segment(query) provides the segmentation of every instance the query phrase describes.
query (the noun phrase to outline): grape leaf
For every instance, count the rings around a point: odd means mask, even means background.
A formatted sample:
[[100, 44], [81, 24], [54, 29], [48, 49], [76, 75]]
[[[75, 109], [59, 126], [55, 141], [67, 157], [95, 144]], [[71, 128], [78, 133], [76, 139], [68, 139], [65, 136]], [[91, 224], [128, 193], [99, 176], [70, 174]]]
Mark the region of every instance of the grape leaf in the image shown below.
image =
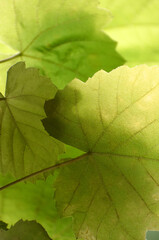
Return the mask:
[[118, 239], [135, 240], [143, 240], [147, 229], [158, 229], [159, 223], [159, 160], [158, 156], [159, 146], [158, 142], [159, 136], [159, 110], [158, 106], [159, 96], [159, 67], [150, 67], [144, 65], [131, 68], [125, 66], [117, 68], [109, 73], [101, 70], [97, 73], [85, 83], [77, 79], [73, 80], [64, 90], [58, 91], [54, 100], [47, 101], [45, 106], [47, 118], [42, 121], [46, 129], [51, 135], [64, 142], [82, 150], [86, 152], [79, 157], [70, 160], [61, 168], [61, 172], [56, 183], [56, 197], [58, 209], [63, 216], [74, 216], [74, 226], [77, 238], [96, 240], [114, 240]]
[[5, 174], [8, 172], [12, 173], [15, 177], [23, 177], [27, 175], [56, 163], [59, 152], [63, 152], [64, 150], [63, 144], [50, 137], [45, 130], [40, 120], [45, 116], [44, 108], [44, 102], [53, 96], [54, 96], [57, 90], [50, 80], [45, 77], [39, 76], [38, 70], [31, 68], [25, 69], [25, 64], [21, 62], [15, 65], [8, 71], [8, 75], [6, 89], [5, 97], [0, 96], [0, 124], [1, 128], [0, 143], [0, 171]]
[[0, 239], [7, 240], [14, 240], [12, 239], [19, 240], [51, 240], [46, 232], [42, 226], [38, 223], [34, 221], [25, 221], [23, 222], [22, 220], [18, 222], [12, 227], [7, 231], [4, 230], [0, 230]]
[[[19, 219], [28, 220], [35, 220], [42, 225], [50, 237], [56, 240], [75, 240], [72, 228], [72, 218], [60, 218], [57, 212], [54, 199], [53, 201], [54, 191], [53, 184], [57, 176], [49, 175], [45, 181], [41, 180], [37, 180], [35, 185], [31, 182], [23, 183], [22, 182], [12, 186], [12, 187], [5, 189], [5, 191], [0, 191], [0, 219], [8, 223], [9, 227], [15, 224]], [[8, 176], [0, 176], [0, 185], [4, 185], [10, 182], [15, 180]]]
[[117, 50], [126, 59], [129, 66], [135, 66], [138, 64], [148, 63], [146, 64], [152, 65], [159, 64], [158, 44], [159, 34], [159, 20], [158, 13], [159, 3], [158, 1], [144, 0], [143, 1], [133, 0], [128, 1], [124, 0], [116, 0], [112, 1], [106, 0], [100, 0], [102, 7], [107, 7], [112, 12], [113, 18], [112, 22], [108, 25], [105, 31], [111, 37], [118, 42], [118, 46]]
[[53, 1], [49, 0], [28, 0], [27, 2], [24, 0], [8, 0], [0, 2], [0, 14], [1, 18], [0, 33], [0, 46], [1, 60], [0, 68], [1, 74], [0, 89], [4, 88], [5, 74], [9, 67], [17, 61], [25, 61], [28, 67], [38, 67], [43, 74], [51, 78], [54, 84], [61, 88], [65, 86], [70, 81], [75, 77], [79, 77], [83, 80], [85, 80], [97, 71], [101, 69], [109, 71], [118, 66], [123, 64], [124, 62], [123, 58], [115, 51], [116, 43], [100, 30], [109, 22], [110, 14], [107, 10], [97, 8], [98, 4], [97, 0], [82, 1], [66, 0]]

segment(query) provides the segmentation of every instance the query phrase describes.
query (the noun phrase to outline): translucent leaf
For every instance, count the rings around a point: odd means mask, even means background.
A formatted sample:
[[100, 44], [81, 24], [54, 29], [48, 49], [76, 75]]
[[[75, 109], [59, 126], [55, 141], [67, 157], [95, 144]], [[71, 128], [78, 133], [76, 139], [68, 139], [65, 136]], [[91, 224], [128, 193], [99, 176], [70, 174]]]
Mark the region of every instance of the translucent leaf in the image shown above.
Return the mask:
[[[54, 189], [53, 184], [57, 176], [49, 175], [46, 180], [37, 180], [35, 185], [31, 182], [23, 183], [22, 182], [15, 185], [0, 192], [0, 219], [7, 223], [8, 223], [9, 227], [15, 224], [19, 219], [28, 220], [35, 220], [43, 226], [50, 237], [54, 240], [75, 240], [72, 228], [72, 218], [60, 218], [57, 212], [55, 200], [53, 200], [54, 194]], [[0, 185], [4, 185], [15, 180], [8, 176], [0, 176]], [[6, 225], [0, 223], [0, 228]]]
[[135, 66], [138, 64], [148, 63], [146, 64], [152, 65], [159, 64], [158, 44], [159, 34], [159, 18], [158, 14], [159, 2], [157, 1], [143, 0], [137, 1], [139, 0], [117, 0], [113, 1], [105, 0], [100, 0], [102, 7], [106, 7], [112, 12], [113, 18], [112, 22], [108, 25], [106, 29], [106, 33], [118, 42], [118, 46], [117, 50], [126, 59], [129, 66]]
[[143, 240], [148, 229], [157, 230], [159, 225], [159, 159], [158, 155], [159, 147], [158, 141], [159, 137], [159, 110], [158, 106], [159, 98], [159, 67], [150, 67], [143, 65], [131, 69], [125, 66], [116, 69], [109, 73], [101, 70], [97, 73], [85, 83], [77, 79], [73, 80], [64, 90], [58, 92], [55, 99], [46, 102], [46, 108], [47, 118], [43, 120], [44, 126], [51, 135], [64, 142], [82, 150], [86, 153], [69, 161], [61, 168], [61, 172], [56, 183], [56, 194], [57, 206], [63, 216], [74, 216], [74, 226], [77, 238], [96, 240], [114, 240], [118, 239], [137, 240]]
[[0, 230], [0, 239], [7, 240], [11, 240], [15, 239], [20, 240], [51, 240], [46, 232], [42, 226], [38, 223], [34, 221], [25, 221], [23, 222], [22, 220], [18, 222], [12, 227], [7, 231], [3, 230]]
[[59, 152], [63, 152], [63, 144], [50, 137], [45, 130], [40, 120], [45, 117], [44, 106], [44, 102], [54, 96], [57, 90], [50, 80], [45, 77], [39, 76], [38, 70], [31, 68], [25, 69], [25, 64], [21, 62], [15, 65], [8, 71], [8, 75], [6, 89], [5, 97], [0, 96], [0, 123], [1, 127], [0, 144], [0, 171], [5, 174], [8, 172], [17, 177], [24, 177], [24, 176], [55, 164], [57, 160]]
[[4, 89], [5, 74], [9, 67], [17, 61], [25, 60], [28, 67], [38, 67], [44, 75], [50, 77], [55, 84], [62, 89], [65, 85], [75, 77], [80, 77], [83, 81], [100, 69], [104, 69], [109, 71], [118, 66], [123, 64], [124, 60], [116, 51], [116, 43], [100, 30], [109, 22], [110, 18], [109, 12], [105, 10], [97, 8], [98, 2], [97, 0], [82, 1], [66, 0], [67, 1], [60, 0], [56, 1], [46, 0], [28, 0], [27, 2], [24, 0], [8, 0], [0, 2], [0, 14], [1, 18], [0, 33], [0, 50], [2, 63], [0, 65], [1, 76], [0, 87]]

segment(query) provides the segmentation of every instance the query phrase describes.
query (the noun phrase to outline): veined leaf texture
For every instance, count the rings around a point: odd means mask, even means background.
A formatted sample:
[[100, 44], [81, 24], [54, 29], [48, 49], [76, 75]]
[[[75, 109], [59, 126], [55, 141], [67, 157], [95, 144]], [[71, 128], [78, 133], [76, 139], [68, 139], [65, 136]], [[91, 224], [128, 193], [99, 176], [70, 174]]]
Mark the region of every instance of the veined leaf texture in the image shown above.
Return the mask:
[[106, 240], [109, 239], [144, 239], [145, 235], [147, 229], [158, 229], [159, 223], [158, 211], [159, 211], [158, 197], [159, 187], [158, 180], [159, 160], [158, 156], [159, 146], [158, 142], [159, 134], [159, 112], [157, 107], [159, 98], [159, 67], [149, 67], [145, 65], [141, 65], [133, 68], [129, 68], [125, 66], [117, 68], [109, 73], [102, 71], [97, 73], [85, 83], [77, 79], [73, 80], [64, 90], [59, 91], [54, 99], [47, 102], [45, 106], [47, 118], [42, 121], [47, 131], [54, 137], [65, 143], [69, 144], [86, 152], [65, 167], [61, 168], [61, 172], [56, 182], [56, 197], [57, 205], [61, 213], [65, 216], [74, 215], [74, 226], [77, 238]]
[[144, 240], [147, 230], [159, 230], [159, 163], [158, 151], [159, 125], [158, 121], [159, 117], [158, 103], [159, 99], [159, 67], [142, 65], [131, 68], [122, 65], [127, 61], [128, 66], [145, 63], [151, 65], [158, 63], [158, 1], [154, 0], [132, 1], [86, 0], [61, 0], [57, 1], [45, 0], [0, 0], [0, 150], [0, 220], [0, 239], [9, 240], [13, 239], [50, 240]]
[[0, 33], [0, 61], [1, 59], [0, 70], [1, 74], [0, 81], [0, 87], [3, 92], [5, 88], [6, 72], [12, 65], [19, 61], [25, 61], [28, 68], [29, 67], [38, 67], [43, 75], [50, 77], [53, 83], [60, 88], [62, 88], [75, 77], [79, 77], [81, 80], [85, 81], [97, 71], [103, 69], [109, 71], [124, 63], [123, 59], [116, 51], [116, 42], [103, 32], [104, 27], [110, 22], [110, 13], [106, 10], [98, 8], [98, 0], [91, 0], [87, 1], [83, 0], [78, 1], [76, 0], [60, 0], [56, 1], [48, 0], [27, 0], [27, 4], [25, 0], [0, 0], [0, 14], [1, 18]]

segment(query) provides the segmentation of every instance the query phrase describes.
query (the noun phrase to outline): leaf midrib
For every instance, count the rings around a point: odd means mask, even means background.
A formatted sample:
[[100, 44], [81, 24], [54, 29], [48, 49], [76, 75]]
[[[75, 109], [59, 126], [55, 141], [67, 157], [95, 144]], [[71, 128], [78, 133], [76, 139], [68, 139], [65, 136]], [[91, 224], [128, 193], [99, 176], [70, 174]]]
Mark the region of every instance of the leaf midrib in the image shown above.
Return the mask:
[[119, 154], [108, 152], [107, 153], [101, 152], [87, 152], [75, 158], [71, 159], [70, 159], [67, 161], [64, 160], [66, 159], [61, 159], [65, 161], [56, 164], [44, 169], [38, 171], [28, 175], [15, 181], [8, 184], [2, 187], [0, 187], [0, 191], [9, 187], [13, 185], [35, 176], [42, 173], [52, 170], [54, 170], [61, 167], [65, 166], [77, 161], [82, 160], [87, 156], [95, 154], [100, 155], [112, 156], [121, 157], [130, 158], [135, 159], [133, 158], [140, 160], [155, 161], [159, 162], [159, 159], [155, 158], [146, 157], [144, 156], [126, 155]]
[[[64, 24], [66, 25], [69, 24], [71, 23], [69, 22], [66, 24], [65, 23], [65, 21], [62, 22], [51, 26], [50, 27], [43, 30], [38, 33], [26, 46], [15, 54], [5, 59], [0, 60], [0, 63], [2, 63], [18, 57], [20, 56], [24, 56], [24, 54], [31, 46], [40, 36], [46, 32], [48, 32], [50, 30], [55, 28], [55, 29], [63, 25]], [[86, 16], [81, 18], [82, 17], [75, 18], [75, 19], [71, 21], [74, 22], [79, 22], [82, 18], [82, 21], [85, 17], [87, 19], [88, 16]], [[56, 43], [55, 49], [58, 46], [60, 46], [66, 43], [64, 42], [61, 43], [57, 45]], [[17, 36], [20, 42], [21, 42], [19, 34], [19, 32], [17, 32]], [[11, 45], [5, 44], [8, 46], [12, 49], [13, 49]], [[79, 38], [75, 40], [75, 41], [79, 41]], [[84, 42], [87, 40], [83, 39]], [[15, 5], [14, 7], [14, 12], [15, 10]], [[17, 50], [16, 48], [16, 50], [14, 49], [16, 52]], [[14, 0], [13, 0], [13, 2], [14, 4]], [[68, 42], [70, 42], [69, 40]], [[90, 40], [91, 42], [91, 39]], [[72, 43], [72, 40], [71, 41]]]

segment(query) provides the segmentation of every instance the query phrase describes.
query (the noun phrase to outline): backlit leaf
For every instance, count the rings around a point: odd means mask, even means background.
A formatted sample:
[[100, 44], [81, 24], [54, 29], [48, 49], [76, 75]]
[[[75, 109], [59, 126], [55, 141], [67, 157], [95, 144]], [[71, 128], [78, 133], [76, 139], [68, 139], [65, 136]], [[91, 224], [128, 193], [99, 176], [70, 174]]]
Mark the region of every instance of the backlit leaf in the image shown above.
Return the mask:
[[27, 67], [38, 67], [44, 75], [50, 77], [55, 84], [62, 89], [65, 85], [75, 77], [78, 77], [84, 81], [98, 70], [103, 69], [109, 71], [118, 66], [123, 64], [124, 60], [116, 51], [116, 42], [110, 39], [107, 35], [102, 32], [103, 27], [110, 21], [110, 13], [103, 9], [99, 9], [97, 0], [80, 1], [76, 0], [60, 0], [56, 1], [46, 0], [28, 0], [27, 2], [24, 0], [6, 0], [4, 1], [0, 1], [0, 14], [1, 18], [0, 31], [0, 58], [2, 61], [0, 64], [1, 79], [0, 77], [0, 88], [4, 90], [5, 79], [5, 75], [8, 68], [17, 62], [22, 60], [26, 62]]
[[[19, 219], [28, 220], [35, 220], [43, 226], [50, 237], [54, 240], [75, 240], [72, 228], [72, 218], [60, 218], [57, 212], [56, 207], [55, 200], [53, 200], [54, 194], [54, 189], [53, 184], [57, 176], [49, 175], [46, 180], [37, 180], [35, 184], [31, 182], [23, 183], [19, 183], [9, 188], [4, 191], [0, 191], [0, 219], [7, 223], [8, 223], [8, 227], [15, 224]], [[0, 185], [4, 185], [14, 180], [13, 178], [4, 176], [0, 176]], [[0, 228], [7, 226], [0, 222]]]
[[119, 43], [117, 48], [118, 52], [122, 54], [127, 61], [127, 65], [132, 66], [136, 66], [137, 64], [141, 64], [145, 63], [151, 65], [159, 64], [158, 44], [159, 34], [159, 17], [158, 15], [159, 1], [153, 0], [128, 0], [130, 1], [124, 0], [116, 0], [112, 1], [106, 0], [100, 0], [102, 7], [106, 7], [112, 12], [113, 18], [112, 22], [108, 25], [106, 29], [106, 33]]
[[46, 108], [47, 118], [43, 120], [44, 126], [51, 135], [64, 142], [82, 150], [86, 153], [68, 162], [67, 166], [61, 168], [61, 172], [56, 183], [56, 194], [57, 206], [63, 216], [74, 216], [74, 226], [77, 238], [93, 240], [144, 240], [147, 229], [158, 230], [159, 224], [159, 159], [158, 155], [159, 149], [159, 109], [158, 105], [159, 99], [159, 67], [150, 67], [144, 65], [133, 68], [129, 68], [125, 66], [116, 69], [109, 73], [101, 70], [97, 73], [85, 83], [77, 79], [73, 80], [64, 90], [58, 92], [54, 100], [46, 102]]
[[24, 177], [24, 176], [50, 166], [56, 163], [59, 152], [63, 152], [63, 144], [50, 137], [44, 129], [40, 120], [45, 116], [44, 108], [44, 102], [54, 96], [57, 90], [50, 80], [45, 77], [40, 76], [37, 69], [30, 68], [26, 69], [24, 63], [20, 62], [15, 65], [8, 71], [8, 74], [5, 97], [0, 94], [0, 123], [1, 127], [0, 144], [0, 171], [5, 174], [9, 172], [16, 177]]

